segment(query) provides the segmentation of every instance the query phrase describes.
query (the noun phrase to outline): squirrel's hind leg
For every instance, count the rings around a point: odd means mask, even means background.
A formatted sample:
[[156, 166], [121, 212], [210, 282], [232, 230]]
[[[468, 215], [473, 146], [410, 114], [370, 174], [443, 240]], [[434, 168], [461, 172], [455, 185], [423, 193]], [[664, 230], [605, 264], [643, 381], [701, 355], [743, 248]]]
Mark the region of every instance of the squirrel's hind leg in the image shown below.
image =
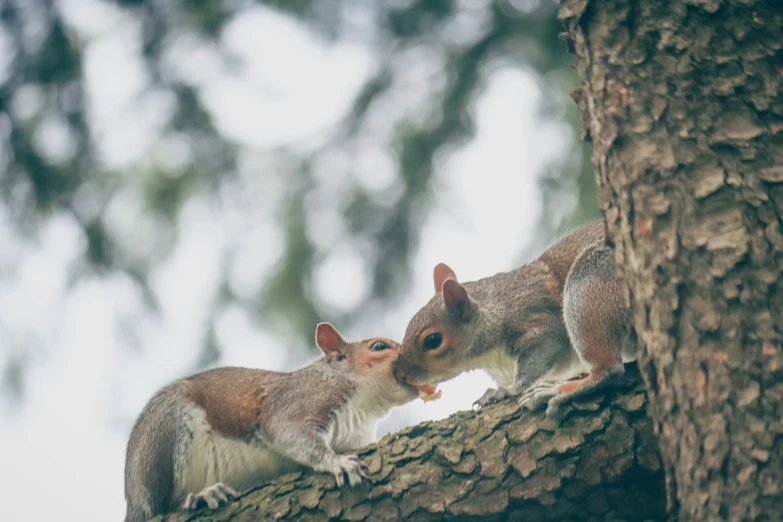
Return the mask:
[[594, 392], [606, 386], [610, 385], [625, 372], [621, 363], [620, 366], [607, 371], [599, 372], [594, 371], [584, 378], [565, 382], [541, 381], [524, 393], [519, 400], [521, 406], [533, 410], [538, 408], [545, 402], [547, 402], [546, 416], [552, 418], [556, 417], [562, 404]]
[[610, 249], [602, 244], [586, 248], [576, 260], [565, 282], [564, 291], [563, 316], [571, 344], [581, 360], [591, 367], [589, 375], [581, 379], [549, 385], [549, 389], [538, 391], [539, 398], [548, 392], [550, 397], [547, 412], [548, 416], [554, 416], [563, 402], [591, 393], [600, 388], [613, 384], [624, 372], [622, 358], [624, 350], [630, 342], [629, 335], [629, 315], [615, 271], [613, 255]]
[[557, 395], [557, 388], [560, 384], [559, 382], [549, 381], [540, 381], [524, 392], [519, 398], [520, 407], [528, 409], [532, 411], [537, 409], [545, 402]]

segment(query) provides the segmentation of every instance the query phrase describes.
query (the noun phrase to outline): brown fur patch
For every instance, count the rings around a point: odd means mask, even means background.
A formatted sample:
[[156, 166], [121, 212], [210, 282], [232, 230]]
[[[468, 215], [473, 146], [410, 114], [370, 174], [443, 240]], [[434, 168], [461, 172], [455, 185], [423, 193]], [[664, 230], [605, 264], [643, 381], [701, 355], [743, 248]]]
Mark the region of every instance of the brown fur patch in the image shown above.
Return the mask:
[[599, 373], [616, 368], [622, 364], [621, 359], [622, 347], [612, 345], [613, 341], [609, 333], [613, 327], [612, 323], [621, 321], [616, 316], [615, 303], [601, 297], [608, 295], [611, 290], [608, 284], [602, 281], [597, 277], [591, 277], [581, 283], [585, 298], [592, 298], [590, 305], [582, 307], [582, 315], [579, 326], [580, 339], [582, 346], [584, 359]]
[[438, 360], [443, 359], [449, 356], [450, 355], [448, 350], [439, 352], [435, 353], [432, 353], [431, 356], [434, 359]]
[[557, 387], [558, 392], [567, 395], [575, 394], [581, 387], [588, 385], [592, 385], [602, 380], [606, 377], [607, 373], [603, 372], [598, 372], [592, 371], [587, 377], [580, 379], [567, 382]]
[[222, 368], [194, 376], [184, 382], [185, 397], [203, 409], [211, 428], [222, 435], [243, 440], [252, 436], [255, 424], [263, 421], [265, 406], [265, 400], [268, 394], [268, 389], [271, 384], [270, 377], [274, 378], [273, 372], [240, 368]]
[[544, 252], [539, 258], [548, 266], [562, 286], [578, 255], [588, 247], [594, 245], [605, 245], [605, 222], [600, 221], [585, 226], [562, 238]]
[[551, 295], [552, 299], [560, 303], [563, 301], [563, 294], [564, 280], [560, 280], [547, 264], [547, 273], [543, 282], [543, 284]]

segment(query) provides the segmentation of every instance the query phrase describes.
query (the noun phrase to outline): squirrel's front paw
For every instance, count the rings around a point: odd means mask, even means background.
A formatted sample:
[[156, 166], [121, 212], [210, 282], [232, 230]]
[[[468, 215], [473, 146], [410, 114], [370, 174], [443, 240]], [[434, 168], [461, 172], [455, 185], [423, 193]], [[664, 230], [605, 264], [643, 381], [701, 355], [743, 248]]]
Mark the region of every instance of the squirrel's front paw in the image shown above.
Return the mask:
[[506, 391], [502, 389], [489, 388], [480, 398], [473, 403], [473, 408], [476, 409], [499, 402], [506, 398], [508, 395]]
[[205, 505], [212, 510], [226, 503], [231, 499], [237, 497], [238, 493], [232, 488], [220, 482], [204, 489], [196, 494], [191, 493], [187, 497], [182, 508], [189, 511], [196, 510]]
[[339, 455], [335, 457], [332, 468], [329, 470], [334, 476], [339, 488], [344, 485], [346, 476], [347, 476], [349, 485], [354, 486], [360, 483], [363, 479], [367, 478], [366, 472], [367, 466], [355, 455]]

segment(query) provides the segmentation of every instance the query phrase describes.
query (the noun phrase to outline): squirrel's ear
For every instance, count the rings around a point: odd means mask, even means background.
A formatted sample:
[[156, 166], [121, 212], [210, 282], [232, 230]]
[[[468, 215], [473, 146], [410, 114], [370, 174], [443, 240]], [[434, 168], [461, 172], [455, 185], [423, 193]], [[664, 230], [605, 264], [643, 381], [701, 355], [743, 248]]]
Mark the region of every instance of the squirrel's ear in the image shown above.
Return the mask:
[[434, 285], [436, 293], [441, 293], [446, 280], [452, 280], [457, 281], [456, 275], [452, 269], [444, 263], [440, 263], [434, 267], [433, 273]]
[[471, 302], [467, 290], [459, 283], [453, 279], [447, 279], [444, 283], [442, 289], [442, 294], [445, 305], [448, 311], [453, 314], [459, 319], [463, 321], [467, 321], [471, 319], [475, 312], [475, 306]]
[[316, 344], [325, 354], [342, 352], [347, 344], [347, 343], [334, 326], [326, 322], [322, 322], [317, 325], [316, 330]]

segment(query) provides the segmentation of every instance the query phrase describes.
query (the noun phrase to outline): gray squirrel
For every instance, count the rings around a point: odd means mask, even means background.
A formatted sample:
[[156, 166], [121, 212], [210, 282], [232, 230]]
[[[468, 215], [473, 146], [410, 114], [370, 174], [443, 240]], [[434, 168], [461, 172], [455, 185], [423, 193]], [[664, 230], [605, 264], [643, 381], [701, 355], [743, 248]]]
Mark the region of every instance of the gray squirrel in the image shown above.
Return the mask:
[[[436, 295], [416, 313], [408, 325], [395, 371], [397, 378], [413, 385], [440, 383], [468, 370], [483, 369], [499, 384], [498, 389], [490, 389], [473, 404], [480, 407], [516, 395], [521, 405], [534, 409], [544, 402], [548, 402], [547, 415], [554, 416], [562, 403], [608, 385], [625, 372], [623, 363], [635, 360], [635, 345], [630, 336], [630, 318], [615, 271], [613, 253], [606, 243], [605, 226], [599, 222], [581, 227], [556, 242], [535, 260], [515, 270], [460, 285], [453, 270], [441, 262], [433, 271]], [[577, 380], [568, 380], [585, 373], [589, 375]]]
[[413, 400], [420, 394], [416, 388], [397, 381], [393, 375], [393, 366], [399, 354], [400, 344], [381, 338], [348, 343], [332, 325], [320, 322], [316, 329], [316, 342], [324, 355], [304, 368], [288, 373], [233, 367], [212, 369], [180, 380], [163, 388], [152, 397], [133, 427], [127, 448], [125, 472], [126, 522], [141, 522], [180, 507], [190, 511], [205, 505], [216, 508], [238, 494], [273, 478], [304, 466], [334, 475], [338, 486], [358, 484], [365, 476], [365, 467], [356, 455], [344, 454], [372, 442], [376, 423], [394, 407]]

